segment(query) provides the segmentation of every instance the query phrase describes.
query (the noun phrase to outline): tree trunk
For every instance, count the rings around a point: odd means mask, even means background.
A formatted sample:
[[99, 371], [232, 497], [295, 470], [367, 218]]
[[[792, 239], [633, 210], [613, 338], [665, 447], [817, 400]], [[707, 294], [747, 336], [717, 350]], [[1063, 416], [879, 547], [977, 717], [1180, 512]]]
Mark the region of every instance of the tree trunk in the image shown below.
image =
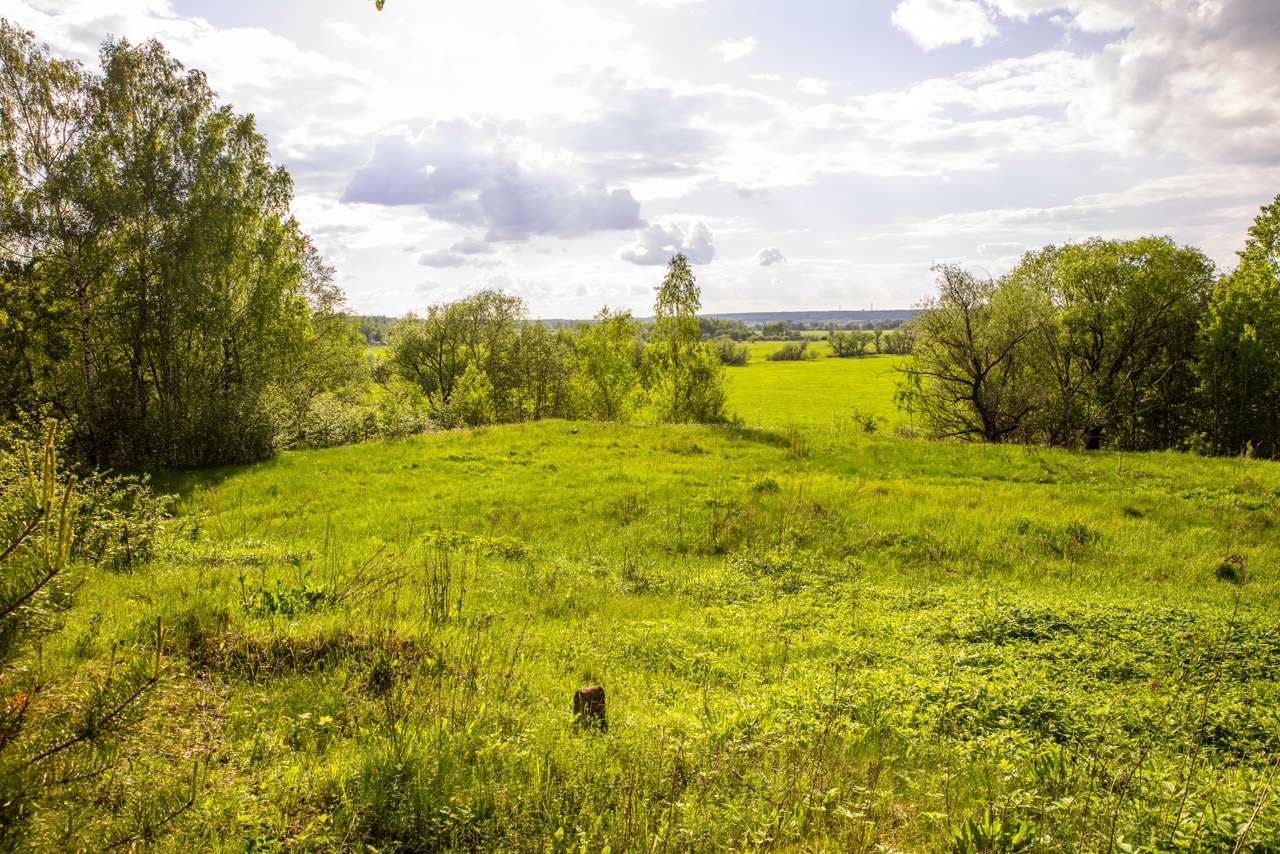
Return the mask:
[[77, 270], [72, 269], [80, 316], [80, 332], [82, 348], [83, 367], [90, 404], [91, 427], [90, 432], [90, 446], [91, 462], [108, 466], [112, 465], [113, 461], [109, 452], [104, 455], [102, 445], [104, 438], [102, 407], [97, 381], [95, 360], [90, 325], [87, 286]]

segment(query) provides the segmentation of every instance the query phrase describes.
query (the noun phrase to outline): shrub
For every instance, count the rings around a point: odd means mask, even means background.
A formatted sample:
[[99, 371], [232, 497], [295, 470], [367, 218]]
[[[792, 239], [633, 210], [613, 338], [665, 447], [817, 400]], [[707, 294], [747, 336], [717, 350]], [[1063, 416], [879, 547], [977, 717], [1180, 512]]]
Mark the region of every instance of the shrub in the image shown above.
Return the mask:
[[847, 412], [835, 414], [834, 419], [836, 429], [851, 429], [869, 434], [877, 432], [887, 423], [887, 419], [866, 408], [859, 406], [852, 406]]
[[714, 339], [712, 344], [722, 364], [734, 366], [745, 365], [749, 358], [749, 348], [745, 345], [739, 344], [731, 338], [724, 336]]
[[816, 355], [808, 351], [808, 341], [785, 343], [782, 347], [766, 356], [768, 361], [800, 361], [816, 357]]
[[858, 357], [867, 353], [874, 340], [873, 334], [868, 332], [850, 332], [838, 331], [830, 334], [827, 339], [834, 357], [841, 358]]
[[[0, 851], [40, 848], [39, 832], [56, 826], [57, 847], [72, 850], [105, 850], [134, 843], [145, 844], [195, 801], [194, 781], [187, 803], [179, 803], [154, 776], [147, 779], [147, 792], [122, 790], [121, 795], [136, 802], [126, 818], [83, 809], [94, 801], [98, 780], [122, 762], [120, 741], [136, 731], [140, 706], [162, 677], [162, 625], [156, 624], [153, 649], [117, 666], [115, 645], [105, 678], [66, 673], [51, 678], [43, 657], [44, 637], [57, 630], [56, 615], [68, 607], [84, 573], [73, 548], [78, 515], [86, 517], [88, 531], [111, 531], [123, 515], [114, 507], [104, 521], [94, 517], [95, 506], [82, 500], [75, 475], [61, 475], [55, 445], [55, 422], [50, 421], [40, 461], [33, 461], [28, 443], [15, 449], [0, 442], [0, 690], [7, 699], [0, 711]], [[133, 483], [134, 507], [156, 506], [143, 484]], [[97, 497], [118, 497], [120, 480], [98, 480]], [[98, 554], [112, 554], [109, 535]], [[88, 655], [87, 644], [76, 655]]]
[[312, 448], [324, 448], [353, 443], [383, 439], [402, 438], [433, 430], [436, 425], [428, 411], [425, 398], [418, 389], [405, 382], [393, 380], [380, 395], [366, 394], [355, 397], [341, 393], [323, 392], [311, 400], [293, 443], [285, 439], [281, 444]]

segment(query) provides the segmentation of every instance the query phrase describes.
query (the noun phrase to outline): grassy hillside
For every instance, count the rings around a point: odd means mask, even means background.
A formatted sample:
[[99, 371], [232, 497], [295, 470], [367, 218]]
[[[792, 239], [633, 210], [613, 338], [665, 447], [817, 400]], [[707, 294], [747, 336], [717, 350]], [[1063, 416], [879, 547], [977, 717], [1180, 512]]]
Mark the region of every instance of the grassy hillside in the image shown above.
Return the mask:
[[[816, 402], [790, 417], [833, 426], [771, 430], [544, 423], [424, 436], [410, 441], [294, 453], [252, 468], [194, 474], [171, 484], [183, 494], [166, 553], [149, 572], [95, 577], [46, 655], [63, 662], [101, 656], [110, 637], [144, 638], [156, 615], [168, 620], [171, 681], [134, 753], [175, 776], [199, 755], [211, 760], [199, 807], [165, 844], [172, 850], [422, 850], [629, 851], [730, 849], [896, 851], [1228, 850], [1248, 824], [1246, 851], [1280, 846], [1280, 813], [1267, 787], [1280, 746], [1280, 572], [1275, 524], [1280, 469], [1269, 463], [1160, 454], [1122, 457], [934, 444], [838, 428]], [[596, 682], [608, 692], [608, 731], [575, 729], [569, 699], [576, 688]], [[796, 371], [867, 370], [887, 359], [795, 364]]]

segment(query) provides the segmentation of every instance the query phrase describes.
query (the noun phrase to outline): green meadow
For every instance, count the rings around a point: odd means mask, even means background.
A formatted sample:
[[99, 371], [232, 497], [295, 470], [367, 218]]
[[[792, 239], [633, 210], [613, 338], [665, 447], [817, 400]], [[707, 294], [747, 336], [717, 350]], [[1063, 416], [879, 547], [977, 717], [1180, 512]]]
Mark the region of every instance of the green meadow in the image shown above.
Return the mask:
[[817, 358], [800, 361], [768, 362], [764, 357], [782, 346], [784, 342], [752, 342], [748, 364], [727, 369], [727, 410], [738, 415], [745, 423], [757, 426], [838, 428], [871, 417], [878, 429], [890, 430], [908, 423], [906, 416], [893, 405], [893, 393], [899, 376], [896, 367], [903, 357], [884, 355], [872, 355], [844, 359], [830, 358], [826, 342], [810, 342], [807, 349], [818, 354]]
[[[402, 441], [287, 453], [262, 465], [178, 475], [159, 485], [178, 496], [161, 551], [147, 570], [93, 576], [42, 655], [57, 666], [91, 666], [123, 638], [144, 650], [163, 619], [166, 679], [138, 733], [124, 748], [139, 771], [113, 782], [121, 810], [159, 775], [180, 791], [198, 767], [196, 804], [155, 845], [156, 851], [444, 851], [631, 852], [728, 850], [914, 852], [1047, 851], [1273, 851], [1280, 847], [1280, 812], [1273, 786], [1280, 739], [1280, 574], [1277, 523], [1280, 469], [1271, 462], [1162, 453], [1125, 455], [934, 443], [894, 436], [892, 357], [769, 363], [757, 355], [730, 374], [730, 404], [745, 426], [696, 427], [545, 422], [430, 434]], [[606, 690], [607, 727], [574, 720], [572, 693], [594, 683]], [[869, 433], [851, 409], [884, 417]]]

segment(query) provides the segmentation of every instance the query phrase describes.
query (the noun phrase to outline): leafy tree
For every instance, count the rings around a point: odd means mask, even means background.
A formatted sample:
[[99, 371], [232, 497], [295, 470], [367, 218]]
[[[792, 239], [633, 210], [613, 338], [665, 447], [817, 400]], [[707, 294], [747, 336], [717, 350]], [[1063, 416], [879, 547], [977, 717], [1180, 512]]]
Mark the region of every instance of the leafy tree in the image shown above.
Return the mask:
[[739, 366], [744, 365], [748, 362], [750, 355], [750, 349], [744, 344], [740, 344], [732, 337], [726, 335], [714, 338], [711, 342], [722, 364], [730, 366]]
[[896, 327], [891, 333], [886, 336], [884, 346], [884, 352], [893, 355], [909, 355], [913, 352], [916, 335], [913, 323], [907, 322]]
[[766, 361], [801, 361], [818, 358], [816, 353], [808, 349], [808, 342], [803, 340], [799, 342], [788, 342], [765, 357]]
[[766, 322], [761, 325], [761, 334], [765, 337], [783, 337], [786, 333], [786, 321], [777, 321], [773, 322]]
[[1237, 268], [1222, 279], [1211, 295], [1200, 333], [1196, 370], [1204, 412], [1204, 431], [1209, 449], [1217, 453], [1240, 453], [1251, 445], [1259, 453], [1272, 458], [1280, 456], [1280, 194], [1269, 205], [1262, 207], [1250, 230]]
[[574, 382], [584, 417], [608, 421], [626, 421], [634, 414], [639, 377], [634, 358], [637, 325], [629, 311], [608, 309], [607, 305], [597, 313], [593, 323], [582, 328], [576, 337], [575, 344], [576, 353]]
[[317, 250], [307, 242], [302, 290], [307, 303], [309, 322], [299, 346], [298, 362], [306, 368], [292, 372], [276, 384], [272, 403], [280, 409], [271, 416], [277, 427], [276, 445], [281, 446], [307, 444], [308, 418], [313, 402], [325, 395], [338, 395], [353, 403], [364, 396], [369, 386], [370, 366], [364, 356], [367, 344], [356, 319], [345, 308], [345, 296], [334, 282], [334, 268], [325, 265]]
[[[513, 420], [521, 410], [518, 391], [519, 381], [515, 349], [526, 312], [523, 300], [501, 292], [485, 290], [454, 302], [431, 305], [423, 318], [411, 313], [400, 319], [393, 328], [390, 366], [398, 375], [419, 385], [434, 408], [443, 413], [449, 412], [457, 386], [470, 367], [474, 375], [467, 385], [471, 399], [470, 412], [491, 411], [495, 417]], [[477, 388], [493, 398], [486, 406], [475, 409]]]
[[573, 338], [565, 331], [553, 334], [543, 322], [525, 323], [515, 343], [513, 358], [516, 376], [513, 413], [521, 420], [535, 420], [550, 417], [572, 416], [570, 377], [573, 365]]
[[1027, 417], [1037, 405], [1030, 388], [1030, 339], [1045, 322], [1043, 308], [1026, 289], [1000, 286], [995, 281], [976, 277], [955, 265], [941, 264], [933, 266], [938, 275], [939, 294], [923, 302], [914, 322], [916, 337], [913, 362], [906, 368], [895, 399], [919, 421], [921, 427], [935, 436], [998, 442], [1023, 436]]
[[[839, 358], [857, 357], [866, 354], [867, 350], [875, 341], [878, 336], [874, 337], [872, 333], [859, 331], [854, 332], [836, 331], [829, 334], [827, 339], [833, 355]], [[879, 352], [878, 343], [876, 352]]]
[[924, 426], [940, 436], [969, 437], [992, 441], [1018, 440], [1097, 449], [1105, 442], [1136, 449], [1174, 446], [1186, 440], [1193, 420], [1191, 359], [1196, 327], [1213, 275], [1213, 266], [1197, 248], [1179, 246], [1168, 238], [1152, 237], [1129, 241], [1097, 240], [1029, 252], [1017, 267], [999, 281], [978, 279], [954, 266], [940, 265], [940, 292], [915, 319], [914, 367], [909, 367], [898, 399], [919, 414]]
[[666, 276], [656, 291], [654, 327], [646, 349], [643, 379], [659, 421], [711, 423], [724, 420], [723, 366], [711, 345], [701, 341], [696, 313], [700, 307], [700, 292], [687, 259], [682, 253], [671, 258]]
[[1212, 263], [1196, 248], [1179, 246], [1168, 238], [1149, 237], [1127, 241], [1097, 239], [1028, 253], [1010, 275], [1008, 285], [1033, 294], [1051, 306], [1050, 321], [1040, 325], [1034, 340], [1034, 356], [1042, 378], [1036, 425], [1040, 441], [1070, 447], [1099, 448], [1105, 439], [1131, 448], [1168, 447], [1178, 443], [1188, 432], [1191, 414], [1186, 409], [1192, 390], [1191, 362], [1196, 327], [1213, 275]]
[[314, 318], [316, 304], [314, 249], [288, 212], [293, 189], [287, 172], [274, 166], [252, 120], [218, 104], [202, 73], [184, 70], [157, 42], [108, 41], [102, 48], [100, 75], [54, 57], [25, 31], [0, 21], [0, 44], [5, 72], [0, 78], [0, 289], [4, 323], [17, 345], [4, 358], [22, 380], [0, 386], [0, 417], [22, 418], [47, 409], [65, 418], [74, 450], [90, 462], [106, 465], [193, 465], [256, 458], [272, 453], [280, 425], [273, 421], [281, 388], [312, 368], [316, 337], [350, 338], [344, 323]]

